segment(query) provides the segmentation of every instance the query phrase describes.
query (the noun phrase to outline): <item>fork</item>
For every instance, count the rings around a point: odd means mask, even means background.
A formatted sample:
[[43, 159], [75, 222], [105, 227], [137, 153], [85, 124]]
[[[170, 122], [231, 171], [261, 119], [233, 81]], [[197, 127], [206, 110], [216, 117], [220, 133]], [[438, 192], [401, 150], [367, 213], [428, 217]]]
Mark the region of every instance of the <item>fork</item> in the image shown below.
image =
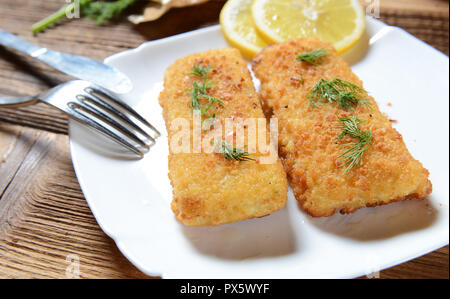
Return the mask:
[[141, 116], [132, 108], [117, 98], [107, 91], [96, 86], [89, 82], [81, 80], [77, 80], [64, 83], [38, 95], [14, 98], [4, 98], [0, 97], [0, 107], [21, 107], [35, 104], [39, 102], [43, 102], [60, 110], [65, 113], [71, 118], [96, 130], [130, 151], [142, 158], [144, 154], [148, 152], [150, 148], [157, 141], [155, 141], [160, 135], [159, 131]]

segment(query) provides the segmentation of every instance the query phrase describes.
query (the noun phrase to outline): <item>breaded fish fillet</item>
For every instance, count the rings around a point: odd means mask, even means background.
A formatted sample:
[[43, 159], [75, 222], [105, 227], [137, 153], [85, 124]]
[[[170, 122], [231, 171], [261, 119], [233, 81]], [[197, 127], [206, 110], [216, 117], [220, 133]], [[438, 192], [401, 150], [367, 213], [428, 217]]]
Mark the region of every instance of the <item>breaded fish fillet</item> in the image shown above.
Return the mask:
[[[305, 210], [311, 215], [317, 217], [329, 216], [338, 211], [342, 213], [351, 213], [363, 207], [376, 206], [413, 198], [422, 198], [431, 193], [432, 185], [428, 179], [429, 173], [408, 151], [400, 134], [394, 128], [386, 116], [382, 114], [373, 98], [364, 94], [371, 106], [357, 105], [352, 112], [340, 109], [336, 103], [324, 103], [316, 107], [310, 105], [309, 92], [320, 79], [330, 80], [336, 78], [351, 82], [362, 88], [362, 83], [352, 71], [346, 62], [338, 56], [333, 46], [316, 39], [299, 39], [294, 41], [271, 45], [256, 56], [253, 62], [253, 70], [261, 82], [261, 97], [265, 107], [271, 110], [279, 122], [279, 141], [280, 153], [292, 188], [297, 199]], [[353, 115], [366, 122], [360, 124], [361, 130], [372, 130], [373, 142], [364, 153], [360, 163], [345, 173], [339, 156], [347, 149], [346, 144], [356, 141], [348, 136], [340, 140], [336, 139], [341, 131], [336, 128], [339, 124], [338, 116], [343, 117]], [[297, 61], [297, 55], [314, 49], [325, 49], [330, 56], [322, 58], [321, 62], [316, 65], [303, 61]]]
[[[287, 178], [280, 160], [277, 155], [273, 164], [260, 164], [257, 158], [263, 155], [257, 152], [249, 156], [257, 161], [244, 161], [228, 160], [219, 153], [175, 153], [171, 151], [169, 157], [169, 175], [173, 189], [172, 209], [179, 221], [188, 226], [217, 225], [268, 215], [284, 207], [287, 199]], [[177, 133], [176, 128], [171, 128], [171, 123], [178, 118], [188, 119], [193, 127], [193, 111], [191, 101], [191, 91], [193, 87], [193, 81], [199, 79], [190, 74], [195, 66], [211, 67], [207, 80], [216, 84], [208, 90], [208, 95], [221, 99], [221, 104], [215, 103], [208, 114], [215, 114], [216, 122], [220, 122], [227, 118], [265, 118], [246, 63], [237, 49], [220, 49], [192, 55], [178, 60], [166, 70], [164, 81], [164, 90], [160, 93], [159, 101], [163, 109], [169, 140]], [[202, 130], [201, 133], [204, 138], [208, 131]]]

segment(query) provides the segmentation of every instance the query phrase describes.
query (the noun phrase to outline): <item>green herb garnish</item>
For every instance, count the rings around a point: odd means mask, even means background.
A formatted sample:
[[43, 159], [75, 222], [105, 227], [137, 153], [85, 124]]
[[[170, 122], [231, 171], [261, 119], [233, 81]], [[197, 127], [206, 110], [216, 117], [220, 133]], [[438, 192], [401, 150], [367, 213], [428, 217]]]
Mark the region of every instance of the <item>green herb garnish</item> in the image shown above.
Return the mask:
[[304, 61], [309, 63], [313, 65], [317, 65], [321, 63], [322, 62], [322, 58], [330, 56], [330, 55], [326, 49], [320, 48], [321, 49], [316, 49], [302, 53], [301, 53], [297, 56], [297, 60], [300, 61]]
[[339, 108], [346, 110], [353, 110], [352, 106], [355, 105], [363, 104], [367, 106], [371, 106], [369, 102], [366, 98], [362, 98], [367, 92], [363, 89], [353, 83], [336, 78], [334, 78], [328, 81], [321, 78], [309, 92], [309, 100], [310, 106], [317, 106], [321, 104], [320, 101], [332, 103], [334, 102], [338, 104]]
[[[213, 69], [210, 67], [205, 67], [201, 65], [195, 65], [192, 72], [187, 75], [193, 75], [199, 77], [203, 79], [201, 82], [197, 81], [193, 81], [193, 87], [191, 90], [191, 107], [195, 110], [200, 111], [201, 115], [207, 115], [208, 111], [212, 108], [212, 106], [216, 103], [222, 104], [223, 103], [221, 99], [209, 95], [208, 91], [211, 87], [215, 86], [215, 82], [208, 81], [208, 72]], [[204, 99], [208, 100], [208, 104], [206, 107], [202, 107], [200, 103], [200, 99]]]
[[255, 159], [251, 158], [249, 153], [244, 151], [244, 150], [230, 146], [228, 143], [223, 140], [216, 140], [216, 147], [218, 147], [217, 152], [222, 155], [222, 156], [228, 160], [234, 160], [242, 162], [249, 161], [255, 161]]
[[194, 65], [192, 72], [187, 75], [191, 75], [196, 76], [203, 78], [205, 81], [208, 77], [208, 72], [214, 68], [210, 67], [211, 66], [205, 67], [201, 65]]
[[32, 33], [35, 34], [39, 33], [56, 24], [61, 20], [66, 18], [67, 11], [73, 11], [75, 5], [79, 5], [82, 16], [95, 20], [95, 25], [102, 25], [105, 21], [116, 17], [120, 14], [127, 8], [136, 2], [138, 0], [125, 0], [105, 1], [79, 0], [79, 2], [70, 3], [65, 5], [53, 14], [34, 24], [31, 29]]
[[138, 0], [118, 0], [114, 1], [100, 1], [92, 2], [82, 8], [82, 15], [94, 20], [96, 25], [101, 25], [107, 20], [112, 19], [116, 17], [121, 14], [124, 10], [136, 2]]
[[339, 156], [342, 166], [347, 166], [345, 170], [344, 169], [344, 174], [360, 163], [364, 153], [372, 143], [372, 134], [371, 130], [362, 132], [358, 126], [365, 121], [360, 120], [355, 116], [349, 116], [347, 117], [338, 118], [341, 124], [333, 128], [342, 130], [341, 134], [336, 138], [339, 140], [343, 139], [346, 135], [352, 138], [356, 138], [359, 140], [356, 142], [348, 143], [343, 145], [352, 146], [349, 149]]

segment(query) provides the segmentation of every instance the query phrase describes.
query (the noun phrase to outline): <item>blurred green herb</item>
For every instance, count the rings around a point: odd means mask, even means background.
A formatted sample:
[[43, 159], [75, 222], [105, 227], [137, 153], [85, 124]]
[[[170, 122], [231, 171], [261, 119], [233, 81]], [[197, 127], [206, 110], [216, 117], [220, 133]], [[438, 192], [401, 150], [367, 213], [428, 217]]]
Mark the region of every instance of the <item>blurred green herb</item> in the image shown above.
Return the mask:
[[208, 77], [208, 72], [213, 69], [210, 66], [206, 67], [200, 64], [196, 65], [194, 65], [194, 66], [191, 73], [187, 74], [190, 75], [197, 76], [203, 78], [205, 81]]
[[121, 14], [124, 10], [136, 2], [138, 0], [118, 0], [110, 2], [101, 1], [91, 2], [87, 5], [82, 8], [82, 15], [94, 20], [96, 25], [102, 25], [105, 21], [116, 17]]
[[314, 65], [318, 65], [322, 62], [322, 58], [330, 56], [330, 55], [326, 49], [320, 48], [321, 49], [316, 49], [302, 53], [298, 54], [297, 59], [299, 61], [304, 61]]
[[[213, 67], [205, 67], [201, 65], [194, 65], [192, 72], [187, 75], [190, 75], [199, 77], [203, 79], [202, 81], [193, 81], [193, 87], [191, 90], [191, 107], [195, 110], [200, 111], [201, 115], [207, 115], [208, 111], [212, 108], [212, 106], [216, 103], [222, 104], [222, 100], [218, 98], [209, 95], [208, 91], [211, 87], [215, 86], [215, 82], [208, 81], [208, 73]], [[208, 100], [208, 106], [204, 107], [201, 106], [200, 101], [202, 99]]]
[[125, 0], [105, 1], [79, 0], [66, 4], [55, 13], [32, 25], [31, 30], [33, 34], [39, 33], [55, 25], [60, 21], [66, 18], [68, 13], [74, 13], [76, 9], [78, 9], [77, 5], [79, 5], [79, 9], [81, 16], [95, 20], [95, 25], [102, 25], [106, 21], [118, 16], [120, 14], [127, 8], [138, 1], [136, 0]]

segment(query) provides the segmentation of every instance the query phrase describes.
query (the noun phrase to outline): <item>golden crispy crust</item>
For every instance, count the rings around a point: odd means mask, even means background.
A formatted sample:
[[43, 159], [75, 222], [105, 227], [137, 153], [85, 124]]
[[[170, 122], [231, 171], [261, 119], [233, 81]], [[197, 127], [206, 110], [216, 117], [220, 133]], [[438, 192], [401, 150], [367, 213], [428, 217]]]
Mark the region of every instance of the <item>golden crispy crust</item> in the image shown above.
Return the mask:
[[[228, 161], [219, 154], [200, 153], [196, 154], [184, 153], [176, 153], [170, 152], [169, 159], [169, 175], [173, 189], [173, 200], [171, 207], [178, 220], [188, 226], [217, 225], [270, 214], [284, 207], [287, 197], [287, 179], [280, 160], [276, 159], [274, 164], [262, 164], [253, 161], [247, 162]], [[209, 79], [217, 84], [209, 90], [209, 95], [223, 99], [224, 105], [215, 105], [211, 112], [215, 112], [218, 121], [222, 121], [226, 118], [264, 118], [258, 96], [255, 91], [247, 65], [240, 55], [238, 50], [232, 49], [222, 49], [209, 51], [188, 56], [178, 60], [166, 70], [164, 82], [164, 89], [159, 98], [160, 103], [163, 108], [169, 139], [177, 132], [170, 129], [170, 123], [177, 118], [193, 119], [189, 91], [195, 78], [187, 75], [196, 64], [209, 65], [214, 67]], [[258, 158], [261, 154], [252, 154], [252, 158]], [[202, 131], [203, 138], [207, 133]]]
[[[264, 108], [271, 109], [279, 121], [279, 142], [280, 152], [291, 186], [298, 201], [309, 214], [316, 217], [330, 216], [336, 212], [351, 213], [360, 208], [386, 204], [396, 201], [414, 198], [422, 198], [431, 193], [432, 187], [428, 179], [429, 173], [408, 151], [400, 135], [393, 127], [387, 117], [380, 112], [376, 103], [372, 97], [367, 96], [371, 104], [371, 109], [360, 105], [351, 113], [340, 109], [334, 104], [326, 104], [319, 107], [310, 107], [308, 100], [308, 92], [319, 79], [339, 78], [353, 83], [362, 87], [362, 83], [356, 76], [345, 61], [339, 57], [332, 46], [317, 39], [300, 39], [295, 41], [271, 45], [266, 48], [253, 59], [253, 70], [261, 82], [261, 96]], [[335, 140], [340, 131], [332, 128], [338, 125], [338, 116], [347, 116], [352, 114], [367, 122], [360, 125], [363, 130], [372, 129], [373, 143], [364, 154], [362, 163], [344, 175], [343, 168], [339, 166], [339, 156], [345, 147], [344, 143], [353, 142], [351, 138], [346, 137], [341, 141]], [[333, 55], [323, 59], [323, 63], [317, 66], [302, 62], [297, 62], [296, 57], [299, 52], [317, 48], [326, 48]]]

